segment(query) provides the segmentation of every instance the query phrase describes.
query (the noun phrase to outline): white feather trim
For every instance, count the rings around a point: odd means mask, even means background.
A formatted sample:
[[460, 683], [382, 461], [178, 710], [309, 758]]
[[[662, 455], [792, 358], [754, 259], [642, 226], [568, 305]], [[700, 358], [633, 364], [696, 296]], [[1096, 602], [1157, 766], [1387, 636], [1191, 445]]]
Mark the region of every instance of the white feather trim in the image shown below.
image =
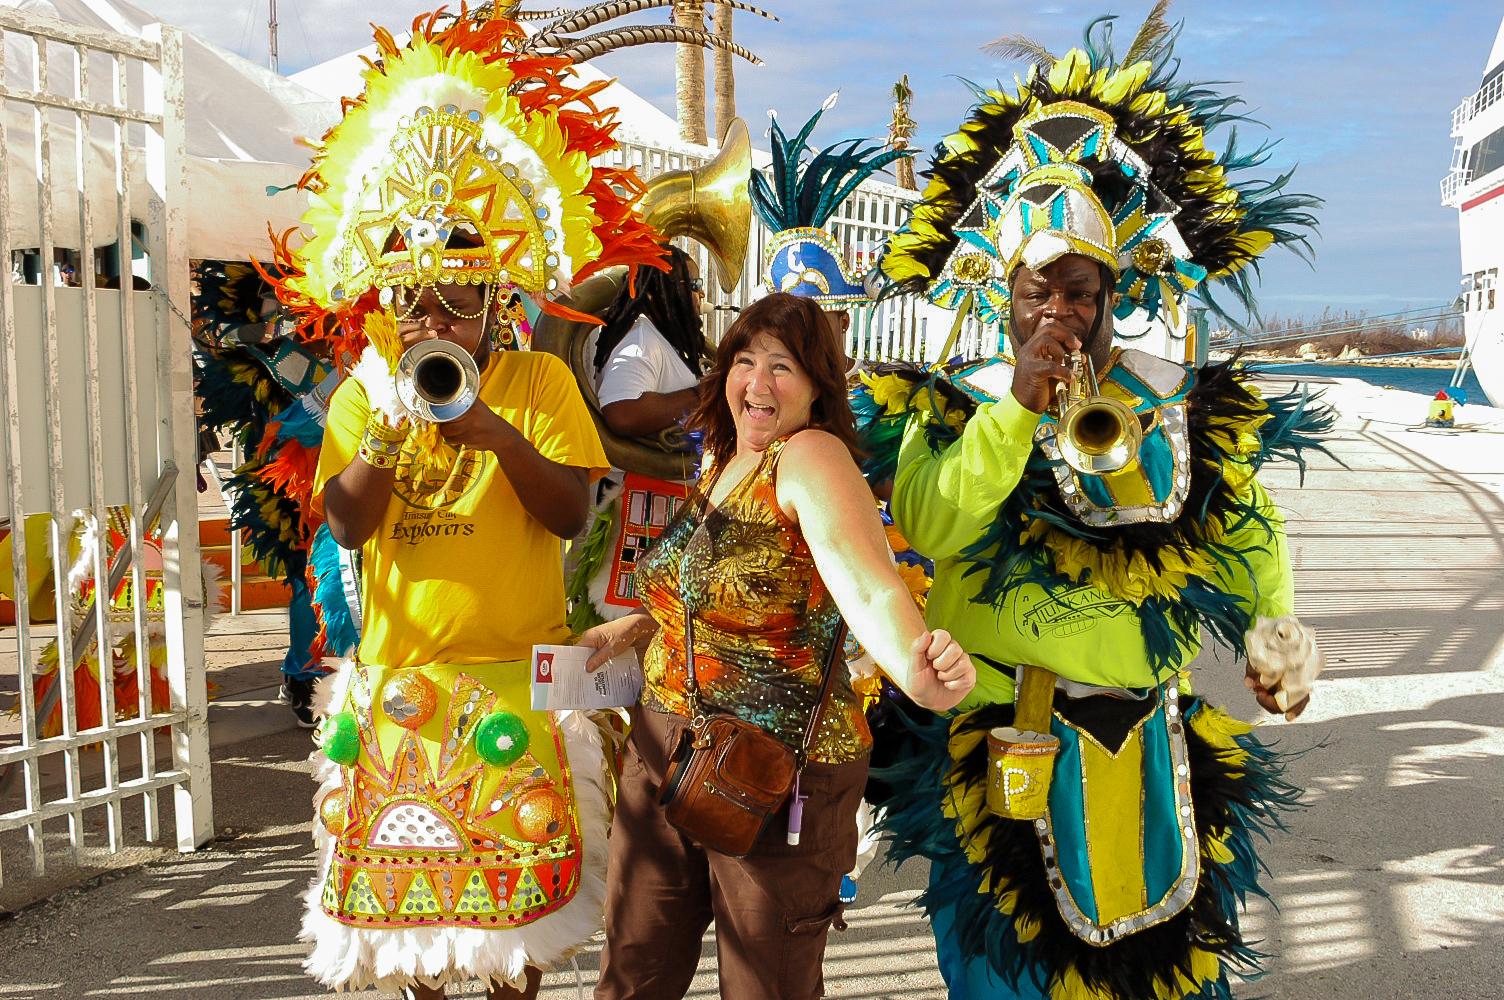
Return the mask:
[[368, 344], [357, 363], [352, 367], [349, 374], [359, 381], [364, 389], [372, 411], [381, 413], [391, 426], [397, 426], [403, 421], [414, 417], [404, 405], [397, 394], [396, 381], [387, 362], [373, 345]]
[[[83, 585], [92, 575], [93, 556], [97, 546], [101, 544], [101, 525], [90, 510], [77, 510], [61, 523], [62, 537], [69, 540], [74, 529], [78, 530], [78, 536], [72, 540], [78, 547], [67, 573], [67, 594], [72, 598], [79, 594]], [[103, 561], [107, 568], [109, 560], [108, 553], [104, 553]]]
[[[574, 784], [582, 846], [579, 883], [575, 896], [557, 910], [525, 926], [511, 929], [438, 927], [383, 930], [347, 926], [324, 914], [321, 903], [324, 880], [332, 857], [334, 842], [315, 817], [314, 836], [320, 859], [318, 874], [308, 889], [300, 939], [314, 944], [304, 968], [327, 986], [339, 990], [381, 989], [393, 992], [416, 982], [431, 986], [476, 979], [524, 988], [526, 967], [550, 968], [567, 961], [602, 927], [606, 885], [607, 834], [612, 806], [605, 744], [597, 722], [584, 712], [556, 712]], [[340, 787], [340, 768], [316, 751], [313, 756], [315, 777], [320, 783], [314, 806], [330, 791]]]
[[332, 672], [316, 679], [312, 700], [311, 710], [315, 716], [326, 717], [338, 710], [337, 706], [342, 706], [354, 675], [355, 661], [352, 656], [339, 661], [334, 667]]
[[222, 585], [223, 570], [218, 564], [208, 559], [201, 559], [201, 574], [205, 616], [205, 629], [210, 628], [218, 617], [226, 610], [227, 596]]

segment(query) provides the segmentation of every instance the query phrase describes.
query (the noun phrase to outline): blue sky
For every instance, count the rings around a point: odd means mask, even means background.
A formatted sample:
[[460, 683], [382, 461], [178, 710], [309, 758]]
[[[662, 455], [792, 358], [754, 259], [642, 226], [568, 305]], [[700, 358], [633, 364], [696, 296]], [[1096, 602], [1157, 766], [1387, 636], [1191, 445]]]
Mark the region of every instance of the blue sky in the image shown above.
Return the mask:
[[[1455, 295], [1459, 263], [1455, 210], [1440, 207], [1438, 185], [1451, 156], [1450, 112], [1479, 82], [1502, 12], [1497, 2], [1416, 3], [1373, 0], [1369, 2], [1182, 0], [1171, 10], [1186, 26], [1177, 50], [1187, 78], [1226, 81], [1280, 142], [1269, 168], [1297, 167], [1294, 188], [1326, 198], [1314, 269], [1288, 253], [1274, 254], [1264, 266], [1259, 303], [1266, 315], [1315, 315], [1326, 307], [1382, 313], [1442, 302]], [[736, 38], [764, 58], [766, 65], [738, 67], [738, 108], [757, 134], [765, 127], [767, 109], [776, 107], [785, 121], [802, 121], [832, 90], [841, 90], [840, 103], [825, 119], [815, 141], [886, 133], [891, 82], [907, 72], [916, 95], [913, 112], [924, 151], [961, 121], [972, 99], [964, 81], [1010, 80], [1021, 68], [985, 55], [979, 46], [1000, 35], [1021, 31], [1059, 52], [1077, 43], [1086, 21], [1101, 13], [1117, 13], [1124, 45], [1151, 4], [1146, 0], [1111, 3], [1060, 1], [1039, 4], [952, 0], [817, 0], [763, 0], [780, 24], [738, 13]], [[369, 41], [368, 19], [394, 27], [407, 24], [422, 5], [400, 0], [364, 0], [353, 17], [349, 0], [280, 0], [282, 69], [289, 73]], [[140, 6], [257, 61], [266, 58], [265, 0], [134, 0]], [[673, 115], [673, 53], [667, 46], [612, 54], [600, 65]], [[632, 20], [642, 22], [665, 17], [648, 11]]]

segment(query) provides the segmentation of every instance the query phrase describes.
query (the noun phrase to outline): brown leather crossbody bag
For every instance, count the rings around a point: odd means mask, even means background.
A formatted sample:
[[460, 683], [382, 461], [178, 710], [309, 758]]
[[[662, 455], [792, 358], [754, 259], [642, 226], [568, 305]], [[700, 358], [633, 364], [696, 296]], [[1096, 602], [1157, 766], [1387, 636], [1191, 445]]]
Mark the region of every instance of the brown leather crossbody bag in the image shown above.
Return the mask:
[[810, 715], [800, 748], [795, 751], [763, 728], [730, 714], [707, 712], [700, 698], [695, 668], [693, 615], [685, 604], [686, 687], [694, 717], [672, 753], [658, 794], [671, 825], [705, 848], [738, 858], [749, 853], [772, 817], [787, 800], [805, 764], [832, 688], [836, 663], [844, 644], [845, 622], [839, 624], [826, 659], [819, 695]]

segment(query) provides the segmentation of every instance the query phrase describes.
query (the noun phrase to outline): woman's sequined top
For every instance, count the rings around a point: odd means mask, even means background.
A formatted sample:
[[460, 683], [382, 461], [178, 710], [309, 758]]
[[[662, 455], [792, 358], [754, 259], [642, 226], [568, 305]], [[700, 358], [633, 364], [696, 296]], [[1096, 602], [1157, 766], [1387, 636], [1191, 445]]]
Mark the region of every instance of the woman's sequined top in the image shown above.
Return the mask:
[[[690, 716], [684, 646], [685, 600], [695, 615], [696, 672], [704, 704], [762, 726], [794, 749], [799, 747], [820, 687], [826, 658], [840, 615], [824, 585], [802, 533], [780, 508], [775, 495], [778, 460], [786, 437], [769, 445], [756, 468], [712, 511], [708, 500], [718, 474], [714, 469], [635, 571], [639, 596], [660, 627], [645, 656], [643, 703], [648, 707]], [[809, 757], [813, 760], [837, 764], [862, 758], [870, 751], [872, 737], [843, 659], [837, 657], [831, 693]]]

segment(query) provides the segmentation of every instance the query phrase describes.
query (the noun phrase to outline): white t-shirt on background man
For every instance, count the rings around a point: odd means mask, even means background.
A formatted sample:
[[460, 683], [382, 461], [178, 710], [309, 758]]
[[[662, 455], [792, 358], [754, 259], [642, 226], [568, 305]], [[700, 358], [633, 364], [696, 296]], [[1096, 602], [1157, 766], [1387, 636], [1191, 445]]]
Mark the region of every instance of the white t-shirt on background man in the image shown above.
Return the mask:
[[615, 348], [602, 370], [598, 390], [598, 401], [603, 408], [611, 403], [636, 399], [649, 392], [665, 394], [694, 387], [699, 379], [685, 364], [665, 338], [648, 318], [640, 317]]

